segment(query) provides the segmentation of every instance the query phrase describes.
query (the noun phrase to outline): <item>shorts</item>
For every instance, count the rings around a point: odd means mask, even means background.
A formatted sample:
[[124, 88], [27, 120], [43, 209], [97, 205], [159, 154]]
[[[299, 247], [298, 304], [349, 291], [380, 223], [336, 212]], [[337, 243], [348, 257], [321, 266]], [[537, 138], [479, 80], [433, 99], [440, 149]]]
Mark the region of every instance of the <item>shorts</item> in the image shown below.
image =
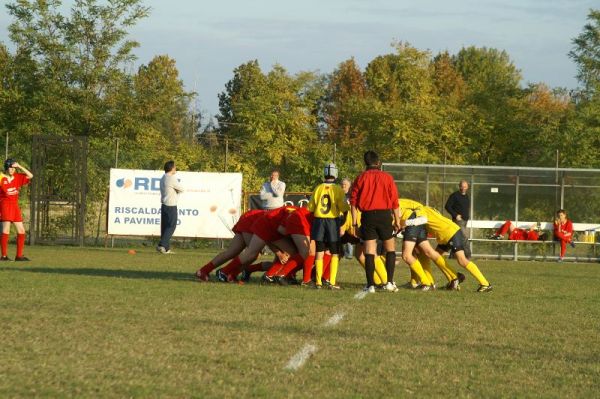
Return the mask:
[[436, 249], [440, 249], [446, 252], [453, 251], [451, 252], [466, 251], [466, 247], [465, 238], [461, 230], [458, 230], [447, 243], [443, 244], [438, 244]]
[[17, 201], [10, 201], [4, 200], [0, 202], [0, 220], [10, 222], [23, 222], [22, 214]]
[[415, 242], [417, 245], [427, 240], [427, 232], [424, 225], [417, 226], [407, 226], [403, 233], [403, 240], [410, 242]]
[[274, 242], [284, 237], [277, 232], [277, 224], [271, 223], [264, 215], [257, 218], [254, 222], [250, 228], [250, 232], [260, 238], [265, 242]]
[[376, 210], [372, 211], [363, 211], [361, 217], [361, 233], [363, 241], [379, 239], [383, 241], [387, 241], [393, 237], [393, 226], [392, 224], [393, 220], [391, 210]]
[[308, 215], [303, 215], [299, 212], [294, 212], [288, 216], [285, 222], [285, 228], [288, 235], [296, 235], [311, 236], [311, 225], [310, 220], [313, 217]]
[[341, 224], [339, 218], [315, 218], [312, 224], [311, 235], [311, 239], [317, 242], [336, 243], [340, 241], [339, 232], [340, 226]]
[[232, 231], [236, 234], [240, 234], [245, 232], [250, 233], [251, 227], [255, 220], [257, 220], [264, 212], [261, 210], [249, 210], [243, 214], [235, 225], [233, 226]]

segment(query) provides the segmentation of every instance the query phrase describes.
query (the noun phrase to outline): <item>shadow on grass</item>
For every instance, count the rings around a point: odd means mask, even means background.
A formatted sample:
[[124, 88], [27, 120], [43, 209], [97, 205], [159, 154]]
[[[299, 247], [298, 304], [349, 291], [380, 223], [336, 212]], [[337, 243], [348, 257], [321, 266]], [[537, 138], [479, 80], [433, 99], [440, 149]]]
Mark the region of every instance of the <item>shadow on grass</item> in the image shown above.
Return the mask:
[[18, 268], [2, 267], [0, 271], [5, 271], [48, 274], [70, 275], [74, 275], [98, 277], [105, 277], [131, 279], [175, 280], [182, 281], [196, 281], [192, 273], [172, 272], [137, 270], [89, 268], [62, 268], [44, 267], [22, 268]]

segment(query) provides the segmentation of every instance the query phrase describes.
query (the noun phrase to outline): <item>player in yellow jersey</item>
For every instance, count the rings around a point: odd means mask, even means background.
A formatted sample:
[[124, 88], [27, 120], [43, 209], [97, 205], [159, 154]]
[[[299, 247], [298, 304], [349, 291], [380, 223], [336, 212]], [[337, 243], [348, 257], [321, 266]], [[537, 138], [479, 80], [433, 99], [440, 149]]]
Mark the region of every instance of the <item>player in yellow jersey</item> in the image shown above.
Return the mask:
[[[403, 236], [403, 245], [402, 258], [409, 266], [411, 270], [411, 280], [419, 280], [421, 285], [417, 287], [424, 291], [428, 291], [434, 288], [434, 282], [429, 263], [425, 260], [429, 257], [440, 269], [447, 278], [448, 282], [446, 288], [454, 290], [460, 290], [459, 283], [464, 279], [464, 275], [455, 272], [447, 263], [444, 257], [442, 256], [432, 248], [427, 238], [425, 206], [415, 201], [401, 197], [399, 200], [399, 205], [401, 217], [401, 223], [404, 227]], [[418, 254], [416, 257], [413, 250], [418, 247]]]
[[421, 204], [413, 200], [412, 203], [406, 203], [406, 207], [413, 206], [419, 207], [420, 211], [420, 216], [406, 220], [406, 225], [425, 225], [426, 230], [434, 236], [438, 244], [436, 250], [440, 255], [450, 250], [454, 251], [458, 263], [467, 269], [470, 273], [479, 283], [478, 292], [486, 292], [492, 290], [492, 286], [483, 275], [475, 263], [469, 260], [465, 254], [465, 240], [458, 225], [442, 215], [435, 209]]
[[349, 211], [349, 206], [346, 200], [344, 192], [341, 187], [334, 182], [338, 175], [338, 170], [335, 164], [329, 162], [324, 169], [324, 175], [325, 181], [315, 188], [309, 201], [308, 208], [314, 215], [314, 219], [311, 230], [311, 238], [316, 242], [316, 255], [315, 259], [316, 279], [316, 288], [322, 288], [323, 263], [324, 251], [328, 248], [331, 253], [330, 276], [330, 289], [337, 289], [341, 288], [336, 284], [337, 271], [339, 263], [339, 249], [341, 216]]

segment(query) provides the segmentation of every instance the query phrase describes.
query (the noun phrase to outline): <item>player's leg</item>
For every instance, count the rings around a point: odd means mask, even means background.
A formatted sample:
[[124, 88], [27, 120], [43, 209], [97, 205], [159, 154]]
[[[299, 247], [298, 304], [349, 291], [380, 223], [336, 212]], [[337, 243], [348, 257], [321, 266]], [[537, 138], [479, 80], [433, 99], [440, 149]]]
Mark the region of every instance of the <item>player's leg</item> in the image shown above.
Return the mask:
[[209, 262], [196, 271], [196, 277], [200, 280], [204, 281], [208, 281], [209, 275], [211, 271], [212, 271], [224, 263], [232, 259], [236, 256], [240, 254], [242, 250], [246, 247], [246, 243], [244, 239], [243, 234], [235, 234], [228, 247], [226, 250], [221, 252], [217, 255]]
[[239, 255], [236, 256], [224, 267], [233, 269], [239, 266], [246, 265], [252, 263], [258, 256], [260, 252], [266, 243], [262, 238], [257, 235], [253, 235], [248, 244], [242, 251]]
[[311, 276], [313, 267], [315, 262], [316, 252], [316, 244], [314, 240], [311, 240], [310, 242], [308, 255], [303, 264], [303, 279], [302, 284], [306, 286], [311, 282]]
[[510, 220], [506, 220], [505, 223], [502, 224], [490, 238], [495, 239], [500, 239], [506, 234], [510, 233], [514, 228], [513, 224]]
[[465, 254], [464, 249], [464, 240], [463, 235], [459, 232], [452, 237], [448, 244], [452, 246], [455, 251], [456, 257], [457, 262], [462, 266], [467, 269], [472, 276], [478, 281], [480, 285], [477, 291], [482, 292], [491, 291], [492, 287], [489, 282], [483, 275], [476, 264], [468, 259]]
[[457, 289], [460, 280], [464, 280], [464, 275], [458, 273], [447, 263], [446, 259], [442, 255], [432, 248], [431, 244], [427, 241], [422, 241], [419, 245], [420, 252], [422, 253], [434, 262], [446, 277], [448, 281], [447, 289], [450, 286], [455, 287], [451, 289]]
[[17, 242], [16, 240], [17, 248], [15, 261], [28, 261], [30, 260], [23, 255], [24, 250], [25, 238], [25, 229], [22, 221], [15, 221], [14, 224], [17, 231]]
[[[375, 271], [373, 276], [374, 282], [377, 286], [385, 285], [387, 282], [387, 275], [385, 267], [385, 257], [381, 256], [376, 256], [374, 260], [375, 264]], [[363, 243], [355, 244], [355, 250], [354, 254], [356, 259], [365, 270], [365, 260], [364, 247]]]
[[427, 276], [433, 287], [435, 287], [435, 282], [432, 271], [431, 264], [431, 260], [426, 256], [417, 250], [417, 259], [421, 264], [424, 272], [426, 276]]
[[427, 276], [424, 271], [421, 264], [417, 258], [413, 255], [413, 251], [416, 245], [416, 241], [411, 241], [409, 236], [405, 236], [403, 241], [402, 258], [410, 268], [418, 277], [423, 287], [429, 287], [423, 290], [429, 290], [432, 284], [432, 283]]
[[3, 221], [2, 224], [1, 250], [1, 255], [2, 255], [0, 259], [4, 261], [10, 260], [8, 257], [8, 245], [10, 230], [11, 222], [9, 221]]
[[310, 237], [305, 235], [299, 234], [291, 234], [290, 237], [295, 246], [297, 251], [297, 255], [287, 262], [285, 266], [278, 275], [281, 278], [288, 278], [295, 274], [298, 270], [303, 268], [304, 262], [309, 256], [310, 246]]

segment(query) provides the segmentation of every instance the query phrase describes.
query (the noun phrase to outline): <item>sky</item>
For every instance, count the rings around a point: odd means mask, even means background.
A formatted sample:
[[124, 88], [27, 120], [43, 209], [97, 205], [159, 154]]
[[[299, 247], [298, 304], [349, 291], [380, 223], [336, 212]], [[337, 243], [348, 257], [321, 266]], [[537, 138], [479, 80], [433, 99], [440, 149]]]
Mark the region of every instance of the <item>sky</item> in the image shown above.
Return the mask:
[[[572, 47], [572, 39], [582, 32], [590, 8], [600, 8], [597, 0], [457, 0], [451, 1], [415, 0], [223, 0], [219, 1], [191, 0], [147, 0], [143, 3], [151, 8], [150, 16], [131, 29], [131, 38], [140, 42], [141, 47], [134, 51], [138, 58], [136, 65], [148, 63], [154, 56], [166, 54], [175, 59], [182, 79], [187, 89], [198, 93], [196, 108], [207, 116], [218, 114], [218, 95], [231, 78], [236, 67], [255, 58], [266, 73], [276, 62], [292, 73], [303, 71], [331, 72], [343, 61], [353, 57], [363, 69], [375, 57], [392, 52], [391, 42], [406, 41], [417, 48], [435, 53], [446, 50], [453, 54], [467, 46], [490, 47], [505, 50], [523, 74], [523, 84], [542, 81], [552, 87], [576, 88], [576, 66], [567, 55]], [[0, 11], [0, 41], [8, 43], [7, 27], [11, 19], [3, 7]], [[72, 2], [64, 0], [63, 4], [67, 6]]]

